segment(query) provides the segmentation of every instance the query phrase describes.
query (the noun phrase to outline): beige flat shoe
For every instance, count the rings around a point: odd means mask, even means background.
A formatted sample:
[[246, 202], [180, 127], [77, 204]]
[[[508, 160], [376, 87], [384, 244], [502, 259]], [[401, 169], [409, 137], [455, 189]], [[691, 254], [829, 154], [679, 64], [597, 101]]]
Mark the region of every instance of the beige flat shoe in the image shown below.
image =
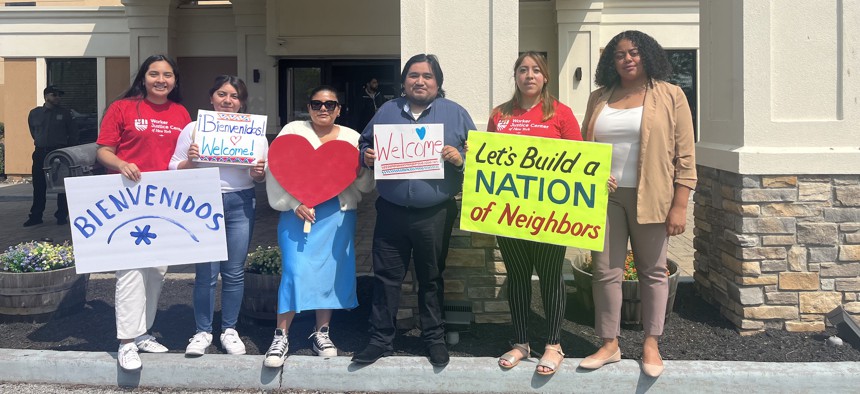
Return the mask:
[[[518, 365], [520, 361], [529, 357], [530, 353], [530, 349], [528, 344], [514, 344], [512, 350], [506, 353], [499, 357], [498, 363], [500, 367], [506, 369], [510, 369]], [[502, 364], [502, 361], [506, 361], [509, 365]]]
[[[648, 364], [643, 361], [641, 367], [642, 371], [645, 375], [650, 377], [655, 378], [659, 377], [665, 369], [664, 365], [660, 365]], [[662, 362], [662, 357], [660, 357], [660, 358]]]
[[[540, 360], [536, 368], [536, 373], [546, 376], [554, 374], [557, 370], [563, 360], [565, 355], [562, 351], [560, 345], [556, 347], [548, 345], [545, 348], [544, 356]], [[556, 352], [562, 356], [562, 360], [558, 363], [544, 358], [552, 351]], [[544, 367], [549, 369], [549, 371], [541, 371], [537, 368]]]
[[594, 370], [598, 369], [607, 364], [612, 363], [619, 362], [621, 359], [621, 352], [619, 348], [614, 354], [607, 358], [603, 359], [599, 359], [592, 356], [588, 356], [580, 362], [579, 367], [585, 369]]

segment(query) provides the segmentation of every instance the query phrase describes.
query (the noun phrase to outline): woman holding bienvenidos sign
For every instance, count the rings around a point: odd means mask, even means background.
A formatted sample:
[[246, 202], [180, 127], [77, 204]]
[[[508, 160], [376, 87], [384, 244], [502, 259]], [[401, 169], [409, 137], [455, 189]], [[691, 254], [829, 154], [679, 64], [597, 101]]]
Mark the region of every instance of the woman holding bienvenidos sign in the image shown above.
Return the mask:
[[[195, 281], [193, 299], [196, 333], [189, 341], [185, 354], [189, 356], [201, 356], [212, 343], [212, 324], [219, 272], [222, 280], [221, 302], [222, 316], [220, 342], [226, 353], [237, 355], [245, 354], [245, 346], [235, 329], [243, 297], [244, 285], [244, 266], [254, 225], [256, 198], [254, 182], [262, 182], [265, 178], [265, 158], [256, 160], [254, 166], [219, 165], [228, 257], [225, 261], [195, 264]], [[247, 86], [241, 79], [234, 76], [222, 75], [217, 77], [209, 91], [210, 101], [215, 111], [229, 113], [244, 112], [248, 96]], [[200, 146], [193, 142], [193, 134], [198, 122], [192, 122], [183, 129], [170, 162], [169, 169], [181, 169], [196, 168], [201, 154]]]
[[[509, 238], [498, 236], [498, 242], [508, 276], [509, 302], [516, 339], [513, 349], [500, 357], [498, 363], [503, 368], [512, 368], [529, 355], [528, 324], [529, 307], [531, 298], [531, 274], [536, 270], [540, 280], [541, 294], [545, 309], [548, 335], [544, 353], [535, 371], [542, 375], [551, 375], [558, 369], [564, 357], [560, 344], [560, 329], [566, 301], [562, 271], [566, 247], [527, 240]], [[514, 67], [516, 90], [512, 99], [495, 108], [488, 123], [488, 131], [539, 137], [578, 140], [582, 139], [578, 123], [570, 108], [556, 100], [548, 91], [549, 71], [545, 58], [537, 52], [526, 52], [519, 56]]]
[[[152, 55], [142, 63], [129, 89], [117, 100], [108, 107], [102, 121], [98, 141], [97, 160], [111, 172], [118, 173], [135, 182], [140, 182], [142, 172], [167, 170], [169, 161], [182, 128], [191, 121], [187, 110], [181, 105], [180, 80], [177, 68], [173, 60], [164, 55]], [[116, 271], [116, 293], [115, 302], [117, 337], [120, 341], [117, 360], [121, 368], [135, 371], [143, 366], [137, 351], [163, 353], [169, 350], [147, 333], [154, 321], [159, 297], [167, 266]]]
[[330, 338], [329, 323], [334, 309], [349, 309], [357, 306], [355, 271], [354, 237], [356, 222], [356, 209], [362, 193], [373, 190], [373, 173], [363, 168], [359, 173], [357, 144], [360, 135], [354, 130], [334, 123], [342, 108], [334, 88], [322, 86], [311, 91], [308, 107], [311, 121], [295, 121], [286, 125], [273, 142], [269, 152], [269, 170], [267, 176], [267, 192], [270, 205], [281, 212], [277, 231], [282, 257], [282, 274], [278, 297], [278, 311], [275, 334], [264, 361], [265, 367], [282, 367], [288, 351], [288, 331], [295, 314], [304, 310], [315, 310], [316, 324], [312, 337], [314, 354], [326, 357], [337, 356], [337, 349]]
[[643, 345], [642, 370], [645, 375], [657, 378], [664, 369], [658, 346], [658, 337], [662, 335], [669, 290], [667, 275], [667, 250], [669, 237], [685, 232], [687, 204], [690, 192], [696, 185], [693, 121], [686, 97], [680, 88], [665, 81], [672, 73], [671, 65], [662, 47], [651, 37], [639, 31], [625, 31], [615, 36], [606, 46], [598, 62], [595, 81], [600, 88], [592, 93], [588, 102], [584, 125], [585, 139], [613, 144], [611, 175], [619, 187], [611, 187], [603, 252], [592, 252], [595, 312], [595, 331], [604, 341], [599, 350], [581, 361], [580, 368], [595, 369], [622, 359], [618, 341], [622, 300], [622, 276], [626, 260], [628, 240], [635, 256], [642, 301], [642, 322], [645, 338]]

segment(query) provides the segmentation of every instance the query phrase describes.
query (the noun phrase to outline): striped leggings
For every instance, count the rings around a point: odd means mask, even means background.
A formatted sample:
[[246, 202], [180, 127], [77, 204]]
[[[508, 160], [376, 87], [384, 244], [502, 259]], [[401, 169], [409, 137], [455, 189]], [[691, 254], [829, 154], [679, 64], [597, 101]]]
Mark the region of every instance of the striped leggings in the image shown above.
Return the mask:
[[560, 330], [565, 308], [566, 298], [562, 270], [566, 248], [562, 246], [502, 237], [497, 237], [498, 243], [507, 272], [508, 282], [508, 295], [513, 324], [516, 336], [516, 343], [528, 343], [528, 317], [530, 312], [531, 294], [531, 277], [533, 270], [537, 272], [540, 282], [540, 289], [545, 313], [547, 328], [547, 339], [546, 344], [553, 345], [560, 343]]

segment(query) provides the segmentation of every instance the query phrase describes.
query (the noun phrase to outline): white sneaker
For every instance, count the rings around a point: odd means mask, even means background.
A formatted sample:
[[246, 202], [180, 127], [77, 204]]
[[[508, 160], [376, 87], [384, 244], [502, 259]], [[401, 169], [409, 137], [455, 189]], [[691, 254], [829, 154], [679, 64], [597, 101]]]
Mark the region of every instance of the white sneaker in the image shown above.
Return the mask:
[[242, 355], [246, 353], [246, 349], [244, 344], [238, 334], [236, 330], [232, 328], [228, 328], [222, 333], [220, 337], [220, 341], [222, 345], [228, 354], [235, 355]]
[[329, 326], [324, 326], [319, 329], [320, 330], [313, 332], [309, 338], [313, 338], [313, 351], [316, 355], [324, 357], [336, 357], [338, 350], [331, 340], [329, 334]]
[[193, 337], [189, 339], [190, 344], [186, 347], [185, 356], [201, 356], [205, 354], [207, 348], [211, 345], [212, 341], [212, 334], [205, 332], [197, 332]]
[[273, 341], [266, 353], [266, 357], [264, 361], [264, 367], [277, 368], [282, 367], [287, 356], [288, 348], [288, 338], [286, 333], [281, 329], [276, 329]]
[[157, 342], [156, 338], [148, 334], [144, 334], [135, 338], [134, 342], [138, 349], [140, 351], [152, 353], [165, 353], [169, 350], [164, 346]]
[[140, 369], [142, 367], [142, 363], [138, 353], [138, 349], [134, 342], [130, 342], [125, 344], [120, 344], [117, 354], [117, 360], [120, 367], [125, 370], [131, 371]]

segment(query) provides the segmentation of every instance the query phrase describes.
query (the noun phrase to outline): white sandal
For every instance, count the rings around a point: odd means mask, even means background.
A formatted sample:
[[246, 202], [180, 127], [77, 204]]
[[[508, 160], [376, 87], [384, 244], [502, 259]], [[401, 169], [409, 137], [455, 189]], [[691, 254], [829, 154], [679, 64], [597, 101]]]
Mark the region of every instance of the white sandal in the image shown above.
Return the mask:
[[[499, 366], [505, 369], [510, 369], [518, 365], [521, 360], [528, 358], [531, 352], [528, 344], [513, 344], [513, 349], [500, 356], [498, 362]], [[521, 357], [517, 357], [517, 355], [513, 352], [519, 352]], [[502, 361], [506, 361], [509, 365], [502, 364]]]

